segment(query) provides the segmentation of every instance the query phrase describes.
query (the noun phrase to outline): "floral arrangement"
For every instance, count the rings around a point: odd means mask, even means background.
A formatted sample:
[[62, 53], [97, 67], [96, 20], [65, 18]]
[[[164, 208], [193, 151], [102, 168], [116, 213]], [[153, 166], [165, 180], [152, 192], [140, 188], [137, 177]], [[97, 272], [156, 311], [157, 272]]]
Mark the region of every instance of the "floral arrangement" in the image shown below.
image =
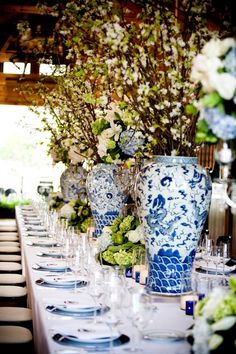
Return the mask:
[[97, 257], [100, 261], [110, 265], [118, 265], [122, 267], [129, 267], [135, 264], [139, 264], [144, 259], [145, 255], [144, 235], [142, 227], [139, 221], [136, 217], [132, 215], [122, 216], [115, 218], [110, 226], [105, 226], [101, 235], [98, 237], [97, 242], [99, 253]]
[[[57, 86], [52, 90], [42, 83], [38, 87], [38, 92], [48, 110], [43, 117], [44, 129], [53, 134], [50, 150], [57, 159], [64, 158], [70, 160], [69, 151], [74, 157], [79, 156], [83, 159], [89, 159], [95, 163], [103, 161], [108, 162], [119, 160], [136, 151], [133, 147], [139, 144], [141, 136], [141, 155], [149, 157], [156, 155], [177, 155], [190, 156], [195, 155], [195, 132], [197, 116], [193, 110], [189, 108], [189, 103], [198, 98], [198, 91], [195, 84], [190, 79], [192, 61], [212, 34], [208, 24], [208, 16], [214, 12], [213, 0], [200, 1], [196, 0], [186, 0], [182, 1], [168, 0], [157, 1], [152, 0], [142, 1], [138, 0], [128, 1], [83, 0], [58, 3], [54, 13], [63, 14], [58, 20], [56, 29], [65, 49], [66, 71], [61, 75], [55, 75], [51, 78]], [[130, 121], [126, 132], [124, 132], [123, 117], [119, 112], [107, 125], [106, 119], [111, 102], [116, 102], [128, 112]], [[100, 124], [105, 124], [104, 129], [100, 130]], [[124, 141], [131, 141], [126, 145], [124, 150]], [[123, 135], [118, 138], [118, 131]], [[48, 113], [53, 117], [51, 122]], [[121, 144], [123, 149], [120, 154]], [[122, 143], [118, 143], [121, 137]], [[60, 154], [56, 156], [58, 149]]]
[[222, 287], [215, 287], [210, 294], [196, 304], [194, 325], [187, 336], [192, 345], [192, 350], [194, 354], [205, 354], [235, 353], [236, 351], [236, 279], [232, 277], [229, 280], [229, 290]]
[[71, 200], [69, 203], [65, 203], [62, 197], [59, 193], [51, 193], [49, 201], [49, 209], [58, 211], [59, 219], [64, 219], [68, 220], [68, 226], [73, 226], [80, 232], [86, 232], [88, 226], [91, 226], [91, 223], [93, 223], [92, 213], [90, 208], [87, 202], [79, 199], [75, 200]]
[[127, 165], [134, 163], [133, 158], [138, 151], [141, 151], [141, 149], [144, 144], [144, 138], [141, 132], [136, 130], [136, 127], [132, 125], [134, 121], [133, 115], [124, 108], [126, 107], [121, 107], [117, 104], [111, 102], [110, 106], [105, 115], [98, 118], [92, 124], [92, 130], [94, 134], [98, 139], [97, 147], [98, 153], [102, 160], [106, 163], [121, 163], [125, 161]]
[[203, 46], [201, 53], [196, 56], [193, 61], [191, 76], [192, 81], [200, 85], [200, 99], [194, 103], [195, 107], [200, 111], [200, 118], [197, 125], [196, 140], [200, 143], [204, 141], [211, 143], [216, 143], [219, 139], [226, 140], [234, 139], [236, 136], [236, 39], [229, 37], [223, 39], [213, 38]]
[[200, 2], [195, 0], [178, 2], [170, 1], [133, 1], [137, 6], [134, 11], [132, 21], [125, 20], [125, 9], [119, 8], [110, 20], [106, 21], [98, 33], [102, 41], [106, 46], [106, 60], [109, 75], [117, 94], [135, 114], [139, 123], [139, 128], [145, 137], [145, 147], [143, 151], [144, 155], [150, 157], [154, 155], [176, 155], [195, 156], [195, 136], [196, 118], [188, 108], [188, 103], [197, 96], [196, 86], [190, 81], [191, 62], [210, 35], [210, 31], [206, 19], [211, 6], [211, 1]]

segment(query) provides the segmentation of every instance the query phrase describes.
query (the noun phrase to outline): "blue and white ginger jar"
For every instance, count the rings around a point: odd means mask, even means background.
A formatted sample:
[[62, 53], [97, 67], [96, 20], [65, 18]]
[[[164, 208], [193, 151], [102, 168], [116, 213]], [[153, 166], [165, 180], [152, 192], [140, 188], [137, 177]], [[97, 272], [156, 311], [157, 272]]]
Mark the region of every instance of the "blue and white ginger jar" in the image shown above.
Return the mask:
[[[153, 161], [142, 168], [136, 180], [136, 200], [138, 216], [143, 224], [146, 240], [147, 257], [149, 270], [147, 282], [147, 287], [148, 291], [164, 295], [179, 295], [181, 292], [181, 278], [190, 276], [198, 242], [200, 236], [208, 214], [210, 204], [212, 187], [210, 178], [208, 172], [197, 163], [197, 158], [193, 157], [184, 157], [156, 156]], [[185, 289], [186, 293], [192, 289]]]
[[78, 198], [82, 200], [82, 201], [87, 200], [86, 189], [86, 181], [87, 173], [83, 167], [75, 165], [71, 165], [65, 169], [61, 175], [60, 180], [60, 184], [62, 196], [64, 200], [64, 201], [77, 200]]
[[94, 220], [95, 227], [94, 236], [96, 237], [101, 235], [104, 226], [110, 225], [115, 218], [120, 215], [125, 204], [128, 198], [127, 185], [124, 181], [128, 180], [128, 175], [126, 179], [126, 174], [125, 170], [121, 170], [121, 167], [113, 164], [98, 163], [88, 174], [86, 183], [87, 187], [87, 193], [88, 197]]

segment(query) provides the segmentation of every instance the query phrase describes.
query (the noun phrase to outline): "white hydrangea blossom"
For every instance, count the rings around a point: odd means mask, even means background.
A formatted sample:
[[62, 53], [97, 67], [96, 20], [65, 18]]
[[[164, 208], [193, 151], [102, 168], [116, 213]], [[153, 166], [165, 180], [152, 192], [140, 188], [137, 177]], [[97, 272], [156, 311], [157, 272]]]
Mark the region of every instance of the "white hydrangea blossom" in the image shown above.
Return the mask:
[[195, 354], [209, 354], [208, 342], [210, 334], [211, 334], [210, 327], [205, 318], [203, 317], [199, 317], [195, 322], [194, 328], [193, 329], [194, 343], [192, 348], [194, 353]]
[[102, 231], [102, 234], [97, 238], [97, 242], [96, 244], [98, 248], [98, 251], [101, 252], [107, 249], [107, 247], [113, 244], [111, 237], [112, 232], [109, 226], [105, 226]]
[[75, 212], [73, 207], [69, 204], [65, 204], [59, 211], [59, 213], [60, 217], [70, 219], [71, 215]]

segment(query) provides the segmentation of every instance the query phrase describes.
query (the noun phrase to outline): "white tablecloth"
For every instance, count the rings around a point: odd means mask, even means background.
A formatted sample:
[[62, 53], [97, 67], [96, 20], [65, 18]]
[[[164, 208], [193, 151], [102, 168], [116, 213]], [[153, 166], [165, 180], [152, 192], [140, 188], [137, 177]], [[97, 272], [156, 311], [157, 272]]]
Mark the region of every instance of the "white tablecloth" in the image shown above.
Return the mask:
[[[48, 304], [52, 304], [60, 299], [63, 301], [66, 299], [82, 299], [86, 300], [89, 296], [85, 288], [78, 293], [74, 293], [73, 289], [59, 289], [43, 287], [36, 284], [35, 281], [43, 275], [42, 271], [31, 269], [34, 263], [44, 260], [37, 255], [41, 247], [28, 246], [27, 243], [31, 238], [24, 235], [24, 231], [22, 224], [21, 210], [17, 206], [16, 214], [19, 231], [21, 237], [23, 261], [23, 267], [27, 280], [27, 286], [29, 293], [29, 305], [32, 309], [33, 313], [33, 333], [35, 342], [35, 346], [37, 354], [53, 354], [70, 347], [56, 343], [52, 338], [52, 334], [60, 328], [62, 332], [68, 325], [78, 328], [82, 327], [85, 320], [78, 319], [71, 317], [63, 317], [49, 312], [44, 308]], [[191, 316], [187, 316], [184, 311], [180, 309], [180, 301], [178, 297], [166, 297], [156, 297], [156, 300], [158, 309], [155, 313], [155, 317], [151, 328], [158, 329], [184, 331], [191, 326], [193, 320]], [[145, 354], [155, 354], [159, 353], [172, 354], [190, 354], [190, 346], [185, 340], [179, 341], [157, 340], [147, 340], [141, 339], [140, 346]], [[120, 325], [119, 329], [123, 334], [130, 335], [132, 331], [132, 327], [125, 321]], [[128, 343], [113, 349], [115, 353], [121, 353], [124, 348], [131, 344]], [[131, 278], [130, 282], [135, 282]]]

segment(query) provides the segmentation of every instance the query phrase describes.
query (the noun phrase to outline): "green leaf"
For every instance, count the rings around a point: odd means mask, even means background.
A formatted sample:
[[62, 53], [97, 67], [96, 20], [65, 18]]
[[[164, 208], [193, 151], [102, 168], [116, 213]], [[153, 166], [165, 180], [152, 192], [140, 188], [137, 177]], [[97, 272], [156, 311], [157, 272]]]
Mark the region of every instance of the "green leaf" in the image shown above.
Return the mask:
[[236, 323], [236, 316], [227, 316], [216, 322], [211, 325], [211, 328], [213, 332], [222, 331], [226, 331], [233, 327]]
[[186, 105], [185, 109], [185, 113], [188, 115], [193, 115], [193, 116], [197, 115], [198, 111], [196, 107], [192, 104], [187, 104], [189, 105]]
[[212, 132], [209, 128], [207, 123], [204, 119], [200, 119], [197, 123], [195, 138], [195, 142], [198, 144], [201, 144], [202, 142], [206, 142], [214, 144], [215, 143], [219, 140], [218, 139]]
[[80, 37], [76, 36], [72, 38], [72, 40], [74, 43], [78, 43], [79, 42], [79, 38]]
[[222, 100], [222, 99], [218, 93], [216, 92], [212, 92], [212, 93], [205, 95], [202, 99], [201, 97], [200, 103], [205, 107], [213, 108], [214, 107], [218, 105], [219, 105]]
[[223, 337], [217, 334], [214, 334], [210, 337], [209, 342], [209, 348], [210, 350], [214, 350], [218, 348], [223, 342]]

